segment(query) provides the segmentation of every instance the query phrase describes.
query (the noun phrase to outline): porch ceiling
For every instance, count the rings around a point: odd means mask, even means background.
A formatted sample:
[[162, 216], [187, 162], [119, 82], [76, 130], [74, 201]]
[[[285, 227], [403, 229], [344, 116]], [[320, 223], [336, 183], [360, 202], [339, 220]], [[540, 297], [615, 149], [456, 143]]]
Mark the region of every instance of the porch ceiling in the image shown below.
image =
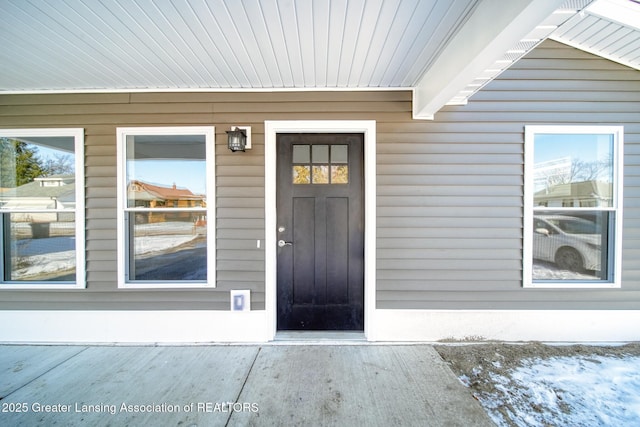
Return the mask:
[[[590, 26], [590, 22], [575, 14], [592, 0], [347, 0], [112, 0], [105, 2], [90, 0], [1, 0], [0, 5], [0, 93], [96, 92], [101, 91], [330, 90], [414, 89], [414, 118], [430, 118], [446, 103], [464, 103], [469, 96], [552, 33], [561, 41], [581, 47], [580, 35], [569, 40], [574, 31], [557, 32], [565, 21]], [[613, 20], [605, 13], [592, 11], [586, 14], [626, 28], [627, 50], [615, 54], [629, 59], [626, 63], [638, 68], [638, 27]], [[597, 0], [597, 3], [622, 3], [636, 12], [640, 7], [634, 0]]]
[[560, 28], [552, 34], [551, 38], [562, 43], [593, 53], [636, 69], [640, 69], [640, 0], [600, 0], [593, 3], [581, 13], [573, 17]]

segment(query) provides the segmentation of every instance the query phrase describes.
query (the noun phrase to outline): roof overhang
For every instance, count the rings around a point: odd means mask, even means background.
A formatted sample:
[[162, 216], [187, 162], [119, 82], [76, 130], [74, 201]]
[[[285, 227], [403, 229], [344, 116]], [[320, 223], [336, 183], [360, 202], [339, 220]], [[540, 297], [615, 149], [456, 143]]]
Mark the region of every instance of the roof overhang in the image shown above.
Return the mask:
[[599, 0], [592, 3], [580, 13], [574, 16], [550, 36], [551, 39], [622, 64], [635, 69], [640, 69], [640, 0]]
[[103, 2], [76, 0], [72, 2], [0, 2], [0, 94], [131, 92], [372, 90], [412, 90], [414, 119], [431, 119], [445, 105], [464, 105], [471, 95], [548, 37], [589, 51], [589, 42], [581, 28], [602, 25], [598, 20], [607, 20], [614, 39], [613, 29], [623, 29], [625, 45], [613, 53], [612, 43], [597, 46], [592, 52], [637, 68], [640, 62], [640, 35], [638, 27], [640, 6], [635, 0], [480, 0], [330, 0], [314, 2], [291, 0], [204, 0]]
[[563, 4], [565, 0], [522, 0], [505, 2], [498, 0], [483, 0], [477, 4], [464, 26], [454, 35], [444, 50], [427, 70], [414, 89], [413, 106], [413, 119], [433, 119], [436, 112], [456, 96], [460, 90], [484, 72], [507, 51], [515, 45]]

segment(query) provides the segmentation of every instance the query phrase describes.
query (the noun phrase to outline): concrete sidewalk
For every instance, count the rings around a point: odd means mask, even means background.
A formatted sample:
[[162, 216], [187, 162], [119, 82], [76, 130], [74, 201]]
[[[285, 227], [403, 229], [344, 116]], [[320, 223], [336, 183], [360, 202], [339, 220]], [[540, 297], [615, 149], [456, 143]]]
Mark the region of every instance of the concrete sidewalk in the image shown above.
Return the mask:
[[295, 426], [494, 426], [480, 405], [460, 383], [430, 345], [267, 345], [160, 347], [62, 346], [0, 346], [0, 425], [129, 426]]

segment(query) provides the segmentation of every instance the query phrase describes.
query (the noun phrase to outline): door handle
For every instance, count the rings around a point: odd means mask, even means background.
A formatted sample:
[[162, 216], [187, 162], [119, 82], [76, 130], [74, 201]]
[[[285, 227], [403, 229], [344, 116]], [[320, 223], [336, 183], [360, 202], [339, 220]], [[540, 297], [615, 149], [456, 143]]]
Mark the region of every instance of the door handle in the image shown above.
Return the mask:
[[279, 240], [278, 243], [278, 247], [282, 248], [283, 247], [288, 245], [292, 245], [292, 242], [287, 242], [283, 240]]

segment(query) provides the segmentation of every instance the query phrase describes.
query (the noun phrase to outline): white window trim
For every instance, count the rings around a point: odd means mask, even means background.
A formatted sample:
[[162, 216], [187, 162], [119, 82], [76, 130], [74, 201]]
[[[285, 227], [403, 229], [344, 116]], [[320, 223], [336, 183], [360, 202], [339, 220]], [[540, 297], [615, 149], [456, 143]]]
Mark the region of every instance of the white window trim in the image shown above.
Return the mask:
[[[216, 250], [215, 246], [216, 236], [216, 229], [215, 202], [216, 198], [215, 167], [215, 126], [188, 126], [184, 127], [120, 127], [116, 128], [117, 138], [117, 237], [118, 241], [117, 252], [118, 288], [143, 289], [168, 288], [214, 288], [216, 284]], [[125, 144], [127, 135], [205, 135], [206, 160], [207, 216], [207, 282], [178, 281], [172, 282], [139, 282], [126, 280], [127, 247], [128, 243], [125, 224], [126, 190], [126, 156]]]
[[[65, 136], [74, 138], [75, 173], [75, 189], [76, 207], [74, 211], [76, 224], [75, 228], [76, 252], [76, 278], [74, 283], [65, 282], [61, 283], [49, 282], [27, 282], [23, 283], [11, 282], [0, 282], [0, 289], [34, 289], [38, 290], [49, 289], [81, 289], [86, 288], [86, 274], [85, 255], [86, 251], [85, 230], [85, 196], [84, 157], [84, 128], [41, 128], [39, 129], [0, 129], [0, 137], [14, 137], [18, 136], [31, 137]], [[2, 232], [0, 228], [0, 238], [2, 238]]]
[[[544, 125], [525, 126], [524, 169], [524, 195], [523, 272], [523, 288], [562, 288], [579, 289], [602, 288], [621, 288], [623, 216], [623, 168], [624, 128], [620, 126]], [[533, 269], [533, 220], [534, 204], [533, 200], [534, 190], [533, 178], [534, 174], [534, 139], [536, 134], [602, 134], [613, 135], [614, 139], [614, 199], [613, 206], [609, 210], [615, 213], [615, 219], [613, 257], [612, 269], [613, 277], [612, 281], [548, 281], [534, 282], [532, 277]]]

